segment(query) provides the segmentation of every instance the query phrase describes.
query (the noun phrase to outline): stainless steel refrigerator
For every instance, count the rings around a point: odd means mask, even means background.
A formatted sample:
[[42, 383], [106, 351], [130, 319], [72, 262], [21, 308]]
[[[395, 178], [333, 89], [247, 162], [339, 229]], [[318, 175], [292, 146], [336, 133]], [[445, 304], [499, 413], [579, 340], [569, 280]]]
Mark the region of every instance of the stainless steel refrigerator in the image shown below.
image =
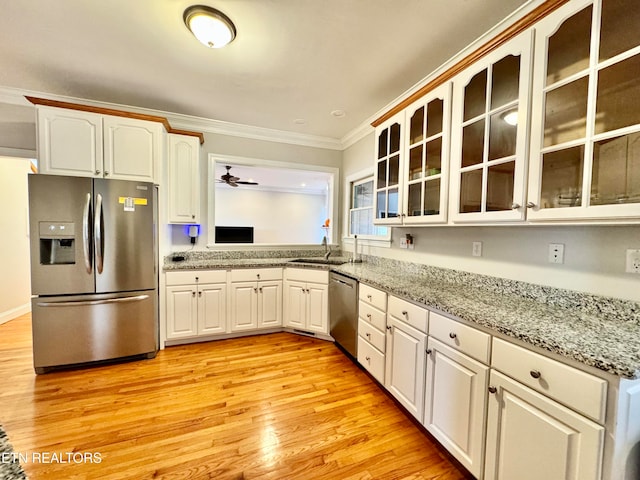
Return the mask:
[[55, 367], [71, 366], [135, 356], [154, 357], [158, 349], [158, 275], [156, 238], [157, 224], [156, 190], [153, 183], [47, 175], [29, 175], [33, 356], [35, 373], [43, 373]]

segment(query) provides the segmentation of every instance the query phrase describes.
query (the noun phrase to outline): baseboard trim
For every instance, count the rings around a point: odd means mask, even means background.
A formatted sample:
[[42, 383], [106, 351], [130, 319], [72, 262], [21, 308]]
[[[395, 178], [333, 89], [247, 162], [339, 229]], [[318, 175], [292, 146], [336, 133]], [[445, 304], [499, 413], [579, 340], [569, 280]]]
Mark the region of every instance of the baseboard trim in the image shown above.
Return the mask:
[[31, 303], [25, 304], [6, 311], [0, 313], [0, 324], [5, 323], [15, 318], [30, 312], [31, 310]]

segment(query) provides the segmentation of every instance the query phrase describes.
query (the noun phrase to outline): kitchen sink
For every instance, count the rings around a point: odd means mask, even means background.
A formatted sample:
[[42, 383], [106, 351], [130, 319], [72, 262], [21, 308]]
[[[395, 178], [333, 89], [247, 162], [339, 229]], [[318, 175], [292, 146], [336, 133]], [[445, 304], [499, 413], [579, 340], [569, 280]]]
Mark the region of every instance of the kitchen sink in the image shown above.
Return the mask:
[[328, 259], [312, 257], [313, 258], [300, 258], [289, 261], [292, 263], [303, 263], [312, 264], [333, 265], [340, 265], [345, 263], [345, 260], [332, 259], [330, 258]]

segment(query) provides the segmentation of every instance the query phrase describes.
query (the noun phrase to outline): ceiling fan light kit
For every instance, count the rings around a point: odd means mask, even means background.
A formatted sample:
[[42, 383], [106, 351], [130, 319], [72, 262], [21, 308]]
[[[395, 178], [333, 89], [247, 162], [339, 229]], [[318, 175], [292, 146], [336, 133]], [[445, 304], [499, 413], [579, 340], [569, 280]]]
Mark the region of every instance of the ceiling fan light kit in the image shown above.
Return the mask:
[[256, 182], [252, 181], [240, 181], [240, 178], [232, 175], [230, 173], [231, 166], [225, 166], [227, 173], [222, 175], [219, 180], [215, 180], [219, 183], [224, 183], [232, 187], [237, 187], [240, 185], [260, 185]]
[[236, 35], [236, 28], [232, 21], [223, 13], [213, 8], [202, 5], [195, 5], [188, 8], [184, 11], [183, 18], [185, 24], [195, 37], [204, 45], [210, 48], [221, 48], [233, 41]]

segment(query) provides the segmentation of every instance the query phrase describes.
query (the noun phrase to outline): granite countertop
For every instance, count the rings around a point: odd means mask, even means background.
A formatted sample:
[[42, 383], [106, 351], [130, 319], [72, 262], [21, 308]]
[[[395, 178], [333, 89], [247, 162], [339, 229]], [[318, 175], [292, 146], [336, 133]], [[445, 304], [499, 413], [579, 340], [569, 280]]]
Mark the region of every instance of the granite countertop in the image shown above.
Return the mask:
[[566, 301], [551, 305], [556, 299], [525, 298], [521, 293], [500, 291], [460, 281], [447, 281], [413, 273], [399, 273], [389, 267], [364, 264], [345, 264], [331, 269], [372, 286], [523, 341], [530, 344], [620, 377], [635, 379], [640, 378], [640, 304], [586, 295], [580, 300], [581, 295], [574, 292], [552, 289], [556, 295], [568, 292]]
[[[443, 312], [614, 375], [623, 378], [640, 379], [640, 303], [586, 294], [497, 278], [389, 260], [331, 265], [290, 262], [296, 257], [286, 258], [189, 258], [183, 262], [175, 262], [165, 259], [164, 271], [196, 269], [284, 267], [321, 268], [338, 272], [395, 295]], [[348, 262], [348, 257], [332, 256], [331, 260]]]

